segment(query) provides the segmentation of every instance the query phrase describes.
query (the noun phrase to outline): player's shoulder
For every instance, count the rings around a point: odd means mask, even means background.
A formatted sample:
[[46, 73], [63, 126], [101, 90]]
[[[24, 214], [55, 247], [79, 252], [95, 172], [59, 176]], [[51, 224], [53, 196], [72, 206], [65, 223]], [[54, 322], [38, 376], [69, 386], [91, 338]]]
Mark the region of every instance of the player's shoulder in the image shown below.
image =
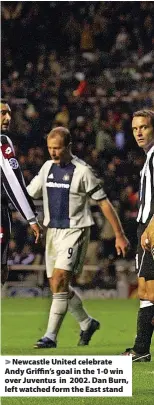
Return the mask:
[[147, 158], [145, 163], [145, 165], [148, 159], [149, 162], [149, 166], [154, 168], [154, 147], [153, 145], [147, 154]]
[[72, 162], [76, 167], [79, 171], [82, 171], [82, 173], [89, 177], [94, 176], [98, 179], [99, 178], [98, 174], [94, 168], [87, 163], [81, 159], [79, 159], [76, 155], [74, 156], [73, 154], [73, 158]]
[[150, 149], [147, 154], [147, 156], [146, 160], [151, 159], [149, 158], [153, 158], [154, 154], [154, 144]]
[[45, 171], [52, 166], [53, 162], [51, 160], [47, 160], [47, 162], [46, 160], [44, 164], [43, 164], [41, 169], [44, 171]]
[[4, 134], [0, 134], [0, 141], [2, 145], [7, 143], [8, 144], [12, 145], [11, 139], [6, 135]]
[[15, 152], [13, 144], [11, 140], [7, 135], [3, 134], [0, 135], [0, 140], [1, 148], [3, 155], [6, 159], [15, 158], [16, 160], [15, 156]]
[[75, 155], [72, 155], [72, 162], [77, 168], [81, 169], [85, 172], [90, 171], [88, 170], [92, 171], [93, 170], [92, 167], [83, 160], [79, 158]]

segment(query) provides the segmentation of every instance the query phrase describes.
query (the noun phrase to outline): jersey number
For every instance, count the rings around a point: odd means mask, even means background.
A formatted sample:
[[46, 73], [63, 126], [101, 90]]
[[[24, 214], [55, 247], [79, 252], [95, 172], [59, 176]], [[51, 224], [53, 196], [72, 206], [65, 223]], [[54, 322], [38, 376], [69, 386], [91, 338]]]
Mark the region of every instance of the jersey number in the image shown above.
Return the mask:
[[73, 248], [69, 248], [68, 251], [68, 257], [66, 258], [70, 259], [72, 256], [73, 252]]

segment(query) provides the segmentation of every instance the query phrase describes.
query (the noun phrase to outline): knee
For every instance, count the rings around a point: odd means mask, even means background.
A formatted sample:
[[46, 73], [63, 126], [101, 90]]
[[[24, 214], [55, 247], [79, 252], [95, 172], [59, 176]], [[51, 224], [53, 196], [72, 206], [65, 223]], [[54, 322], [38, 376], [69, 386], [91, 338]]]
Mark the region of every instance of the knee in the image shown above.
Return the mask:
[[147, 297], [146, 290], [143, 288], [139, 287], [138, 290], [138, 298], [141, 299], [147, 299]]
[[53, 276], [52, 279], [52, 291], [56, 293], [57, 292], [63, 292], [68, 291], [69, 287], [69, 278], [68, 280], [67, 274], [65, 270], [59, 270], [55, 271]]
[[154, 303], [154, 292], [153, 291], [149, 293], [148, 294], [148, 300]]
[[152, 302], [153, 304], [154, 302], [154, 280], [148, 280], [146, 283], [146, 287], [148, 298], [148, 300]]
[[7, 265], [2, 264], [1, 269], [1, 284], [4, 285], [8, 278], [9, 270]]

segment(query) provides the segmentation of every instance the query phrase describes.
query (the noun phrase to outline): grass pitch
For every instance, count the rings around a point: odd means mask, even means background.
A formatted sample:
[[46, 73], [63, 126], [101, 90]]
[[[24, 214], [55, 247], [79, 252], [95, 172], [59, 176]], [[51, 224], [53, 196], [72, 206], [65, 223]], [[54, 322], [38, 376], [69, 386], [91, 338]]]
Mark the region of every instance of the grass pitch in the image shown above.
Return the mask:
[[[134, 340], [136, 329], [136, 317], [138, 309], [138, 300], [89, 300], [85, 301], [85, 307], [90, 314], [101, 322], [101, 329], [94, 334], [89, 346], [85, 347], [77, 347], [77, 343], [79, 338], [79, 327], [73, 317], [69, 314], [66, 316], [59, 334], [58, 345], [57, 349], [47, 349], [43, 350], [37, 349], [33, 349], [33, 345], [44, 333], [47, 324], [50, 305], [50, 300], [45, 298], [20, 298], [7, 298], [2, 300], [2, 346], [1, 351], [3, 355], [87, 355], [114, 355], [118, 354], [126, 348], [131, 346]], [[151, 352], [153, 359], [152, 363], [139, 363], [133, 364], [133, 395], [131, 398], [105, 397], [90, 397], [78, 398], [72, 397], [68, 398], [64, 397], [22, 397], [2, 398], [1, 405], [111, 405], [151, 405], [154, 403], [154, 345], [152, 345]]]

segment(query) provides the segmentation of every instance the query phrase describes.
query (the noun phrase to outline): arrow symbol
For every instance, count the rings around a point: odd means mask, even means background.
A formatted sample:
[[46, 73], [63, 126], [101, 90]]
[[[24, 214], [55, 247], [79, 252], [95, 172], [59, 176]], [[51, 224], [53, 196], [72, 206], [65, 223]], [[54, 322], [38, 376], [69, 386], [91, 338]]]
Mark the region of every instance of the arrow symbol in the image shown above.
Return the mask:
[[5, 360], [5, 364], [8, 364], [12, 362], [8, 360]]

